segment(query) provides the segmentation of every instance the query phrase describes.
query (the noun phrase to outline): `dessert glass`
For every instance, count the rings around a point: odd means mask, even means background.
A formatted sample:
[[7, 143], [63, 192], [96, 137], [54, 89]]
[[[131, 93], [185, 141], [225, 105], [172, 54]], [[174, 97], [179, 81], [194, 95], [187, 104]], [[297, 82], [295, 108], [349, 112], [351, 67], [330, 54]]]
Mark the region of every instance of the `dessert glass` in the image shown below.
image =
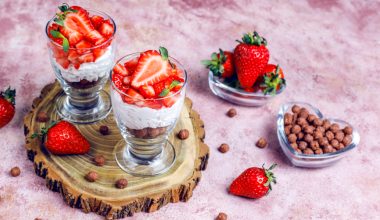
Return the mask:
[[[70, 46], [69, 51], [65, 52], [62, 46], [48, 37], [48, 28], [54, 21], [54, 17], [47, 23], [45, 31], [48, 41], [48, 48], [50, 61], [56, 76], [64, 92], [59, 95], [55, 101], [55, 105], [58, 115], [68, 121], [76, 123], [92, 123], [103, 119], [111, 112], [111, 103], [109, 94], [103, 90], [103, 88], [108, 79], [110, 71], [114, 65], [116, 48], [114, 39], [116, 31], [116, 25], [112, 18], [103, 12], [92, 10], [86, 10], [92, 15], [98, 15], [110, 20], [114, 28], [112, 36], [106, 41], [101, 44], [92, 47], [79, 49]], [[93, 62], [87, 62], [81, 63], [79, 67], [74, 65], [70, 60], [70, 53], [76, 53], [81, 55], [98, 54], [102, 54]]]
[[[124, 92], [118, 89], [112, 80], [111, 93], [111, 97], [113, 109], [117, 124], [125, 141], [122, 141], [117, 144], [114, 150], [115, 157], [118, 164], [124, 171], [133, 175], [142, 176], [151, 176], [163, 173], [169, 169], [174, 162], [176, 157], [176, 153], [172, 144], [168, 141], [168, 137], [174, 128], [182, 110], [185, 98], [185, 93], [187, 81], [187, 74], [185, 70], [179, 62], [173, 58], [169, 57], [170, 62], [176, 66], [183, 74], [184, 82], [182, 88], [177, 92], [161, 98], [141, 99], [137, 99], [128, 95]], [[124, 63], [138, 58], [141, 53], [135, 53], [123, 57], [117, 63]], [[169, 108], [159, 104], [169, 100], [175, 100], [175, 103]], [[114, 73], [111, 71], [111, 79]]]

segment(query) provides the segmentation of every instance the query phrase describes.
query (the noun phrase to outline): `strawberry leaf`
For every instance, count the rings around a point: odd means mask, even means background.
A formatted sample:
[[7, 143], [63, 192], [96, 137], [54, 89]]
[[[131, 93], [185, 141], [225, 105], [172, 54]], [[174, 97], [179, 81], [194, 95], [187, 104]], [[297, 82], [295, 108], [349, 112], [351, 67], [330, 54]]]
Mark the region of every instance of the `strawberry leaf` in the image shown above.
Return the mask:
[[177, 80], [173, 80], [169, 87], [169, 90], [171, 90], [175, 87], [181, 83], [181, 82]]
[[169, 88], [165, 88], [164, 91], [163, 89], [159, 95], [159, 97], [163, 97], [167, 96], [172, 89], [181, 83], [181, 82], [177, 80], [173, 80], [169, 86]]
[[69, 43], [68, 39], [64, 37], [63, 40], [63, 44], [62, 44], [64, 52], [68, 52], [69, 50]]
[[159, 95], [159, 97], [164, 97], [168, 95], [170, 91], [168, 88], [166, 88], [163, 90], [162, 91]]
[[56, 38], [62, 38], [63, 36], [60, 32], [55, 30], [51, 30], [50, 32], [53, 37]]
[[168, 54], [168, 50], [164, 47], [159, 47], [159, 51], [161, 55], [161, 56], [165, 61], [168, 60], [168, 56], [169, 58]]

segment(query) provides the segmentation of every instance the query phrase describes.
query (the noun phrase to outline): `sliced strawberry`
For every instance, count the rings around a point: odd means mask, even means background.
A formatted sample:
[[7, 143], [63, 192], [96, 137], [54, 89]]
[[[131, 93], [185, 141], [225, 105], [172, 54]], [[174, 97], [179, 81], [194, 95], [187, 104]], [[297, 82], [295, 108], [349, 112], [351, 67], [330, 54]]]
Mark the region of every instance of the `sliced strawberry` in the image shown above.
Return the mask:
[[141, 86], [139, 89], [139, 90], [142, 96], [143, 94], [144, 98], [154, 98], [156, 95], [154, 88], [151, 86], [143, 85], [145, 86]]
[[138, 88], [143, 85], [152, 85], [165, 79], [170, 76], [171, 70], [170, 64], [169, 64], [168, 60], [164, 60], [159, 52], [150, 50], [141, 54], [135, 71], [133, 75], [133, 79], [131, 85], [136, 88]]
[[155, 91], [155, 92], [158, 96], [166, 87], [166, 85], [165, 81], [161, 81], [161, 82], [154, 84], [153, 87]]
[[68, 53], [68, 60], [71, 62], [75, 62], [78, 57], [80, 56], [77, 52], [76, 50], [72, 50], [70, 49]]
[[123, 76], [123, 81], [122, 81], [124, 85], [129, 86], [130, 86], [131, 80], [131, 76], [125, 76], [124, 78]]
[[114, 73], [119, 74], [123, 76], [127, 76], [130, 75], [126, 68], [121, 64], [119, 63], [115, 65], [113, 69]]
[[82, 40], [83, 39], [83, 35], [81, 33], [74, 30], [70, 30], [66, 28], [62, 27], [60, 27], [60, 31], [69, 41], [69, 45], [71, 46], [76, 44]]
[[181, 83], [172, 88], [172, 90], [170, 91], [176, 92], [180, 91], [183, 86], [183, 85], [182, 81]]
[[89, 47], [90, 49], [93, 45], [90, 42], [83, 40], [81, 41], [74, 46], [79, 50], [76, 51], [80, 54], [88, 53], [90, 51]]
[[75, 6], [70, 6], [70, 9], [76, 10], [78, 13], [80, 11], [88, 16], [88, 12], [83, 8], [79, 6], [77, 6], [73, 5]]
[[53, 52], [53, 55], [56, 59], [61, 58], [67, 58], [68, 54], [69, 53], [64, 52], [63, 48], [53, 44], [52, 43], [51, 48]]
[[138, 64], [138, 58], [137, 58], [126, 62], [127, 63], [124, 63], [125, 68], [127, 69], [129, 73], [133, 74], [134, 73], [136, 68]]
[[91, 42], [95, 45], [98, 45], [104, 42], [105, 40], [106, 42], [106, 38], [104, 38], [97, 30], [93, 30], [89, 32], [85, 35], [85, 37], [86, 39]]
[[57, 63], [63, 67], [65, 69], [67, 69], [69, 67], [70, 63], [67, 58], [58, 58], [60, 59], [56, 59]]
[[103, 22], [104, 21], [103, 17], [96, 15], [95, 15], [90, 18], [90, 19], [95, 29], [98, 29]]
[[94, 55], [91, 53], [87, 53], [89, 54], [84, 54], [79, 57], [78, 60], [81, 64], [82, 63], [94, 62]]
[[98, 48], [94, 49], [93, 48], [93, 52], [95, 59], [95, 61], [100, 57], [106, 52], [106, 49]]
[[114, 29], [113, 25], [108, 22], [103, 22], [99, 28], [100, 35], [101, 33], [104, 37], [109, 38], [114, 33]]
[[123, 88], [123, 76], [119, 74], [112, 74], [112, 81], [116, 87], [120, 90], [124, 89]]
[[135, 90], [131, 88], [126, 91], [126, 95], [123, 98], [124, 101], [131, 104], [137, 102], [141, 101], [145, 98]]
[[162, 107], [162, 105], [160, 101], [151, 100], [148, 100], [144, 101], [144, 106], [149, 108], [156, 109], [161, 109]]
[[64, 27], [66, 27], [72, 30], [75, 30], [85, 35], [94, 30], [94, 26], [93, 26], [89, 17], [87, 11], [80, 9], [74, 9], [78, 11], [74, 13], [70, 13], [66, 14], [65, 20], [64, 23]]
[[170, 107], [175, 104], [175, 103], [178, 99], [179, 98], [179, 94], [175, 95], [174, 96], [174, 92], [170, 92], [168, 95], [168, 97], [164, 97], [166, 98], [162, 99], [162, 102], [164, 106], [169, 108]]

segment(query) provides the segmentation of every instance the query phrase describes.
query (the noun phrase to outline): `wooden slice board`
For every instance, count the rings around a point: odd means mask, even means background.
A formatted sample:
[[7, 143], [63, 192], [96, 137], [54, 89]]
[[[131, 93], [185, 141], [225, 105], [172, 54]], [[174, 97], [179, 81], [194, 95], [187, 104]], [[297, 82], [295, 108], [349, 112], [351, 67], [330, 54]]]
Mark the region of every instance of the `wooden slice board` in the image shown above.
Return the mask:
[[[31, 139], [31, 135], [49, 123], [41, 123], [36, 121], [37, 114], [41, 111], [47, 112], [51, 120], [60, 120], [54, 109], [55, 97], [63, 91], [57, 81], [52, 84], [46, 85], [41, 92], [41, 96], [33, 100], [32, 110], [24, 117], [24, 129], [28, 158], [34, 162], [34, 168], [37, 175], [46, 179], [46, 184], [48, 188], [61, 194], [65, 202], [71, 207], [79, 208], [85, 212], [94, 212], [109, 219], [116, 219], [131, 216], [137, 212], [152, 212], [157, 210], [170, 202], [175, 203], [181, 201], [185, 202], [192, 196], [192, 192], [200, 180], [202, 171], [206, 169], [209, 153], [209, 148], [203, 141], [205, 136], [204, 125], [198, 113], [192, 110], [192, 101], [187, 97], [179, 120], [173, 133], [169, 139], [175, 147], [177, 158], [170, 170], [164, 174], [153, 177], [138, 177], [127, 174], [119, 168], [112, 154], [114, 147], [122, 138], [111, 113], [106, 119], [96, 123], [76, 126], [92, 145], [89, 153], [85, 155], [55, 156], [49, 153], [39, 139]], [[89, 183], [84, 179], [84, 175], [90, 171], [96, 171], [100, 177], [95, 183]], [[183, 141], [178, 139], [175, 135], [179, 130], [186, 128], [191, 132], [189, 138]], [[101, 167], [97, 166], [92, 162], [92, 158], [98, 154], [105, 156], [106, 164]], [[115, 187], [115, 181], [120, 178], [128, 178], [128, 187], [122, 190]], [[112, 134], [104, 136], [100, 134], [98, 130], [100, 125], [108, 125]]]

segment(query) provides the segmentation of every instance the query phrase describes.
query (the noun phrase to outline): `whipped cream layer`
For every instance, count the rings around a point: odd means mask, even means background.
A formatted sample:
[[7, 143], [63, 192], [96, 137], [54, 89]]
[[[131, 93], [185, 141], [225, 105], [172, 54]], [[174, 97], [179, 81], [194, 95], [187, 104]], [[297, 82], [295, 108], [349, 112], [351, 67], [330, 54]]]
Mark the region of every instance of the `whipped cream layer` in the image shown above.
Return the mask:
[[113, 108], [114, 113], [120, 125], [124, 125], [130, 129], [141, 129], [151, 127], [149, 128], [165, 127], [174, 124], [179, 116], [181, 112], [184, 102], [184, 94], [177, 100], [175, 104], [168, 108], [164, 107], [160, 109], [154, 109], [146, 107], [140, 107], [133, 104], [129, 104], [124, 102], [118, 92], [112, 89], [111, 93], [111, 97]]
[[100, 57], [94, 62], [82, 63], [78, 70], [72, 65], [69, 66], [69, 68], [65, 69], [53, 58], [53, 67], [58, 69], [64, 79], [69, 82], [78, 82], [84, 79], [90, 81], [90, 82], [99, 80], [98, 79], [108, 75], [114, 64], [115, 57], [114, 52], [112, 46], [109, 46], [104, 54]]

